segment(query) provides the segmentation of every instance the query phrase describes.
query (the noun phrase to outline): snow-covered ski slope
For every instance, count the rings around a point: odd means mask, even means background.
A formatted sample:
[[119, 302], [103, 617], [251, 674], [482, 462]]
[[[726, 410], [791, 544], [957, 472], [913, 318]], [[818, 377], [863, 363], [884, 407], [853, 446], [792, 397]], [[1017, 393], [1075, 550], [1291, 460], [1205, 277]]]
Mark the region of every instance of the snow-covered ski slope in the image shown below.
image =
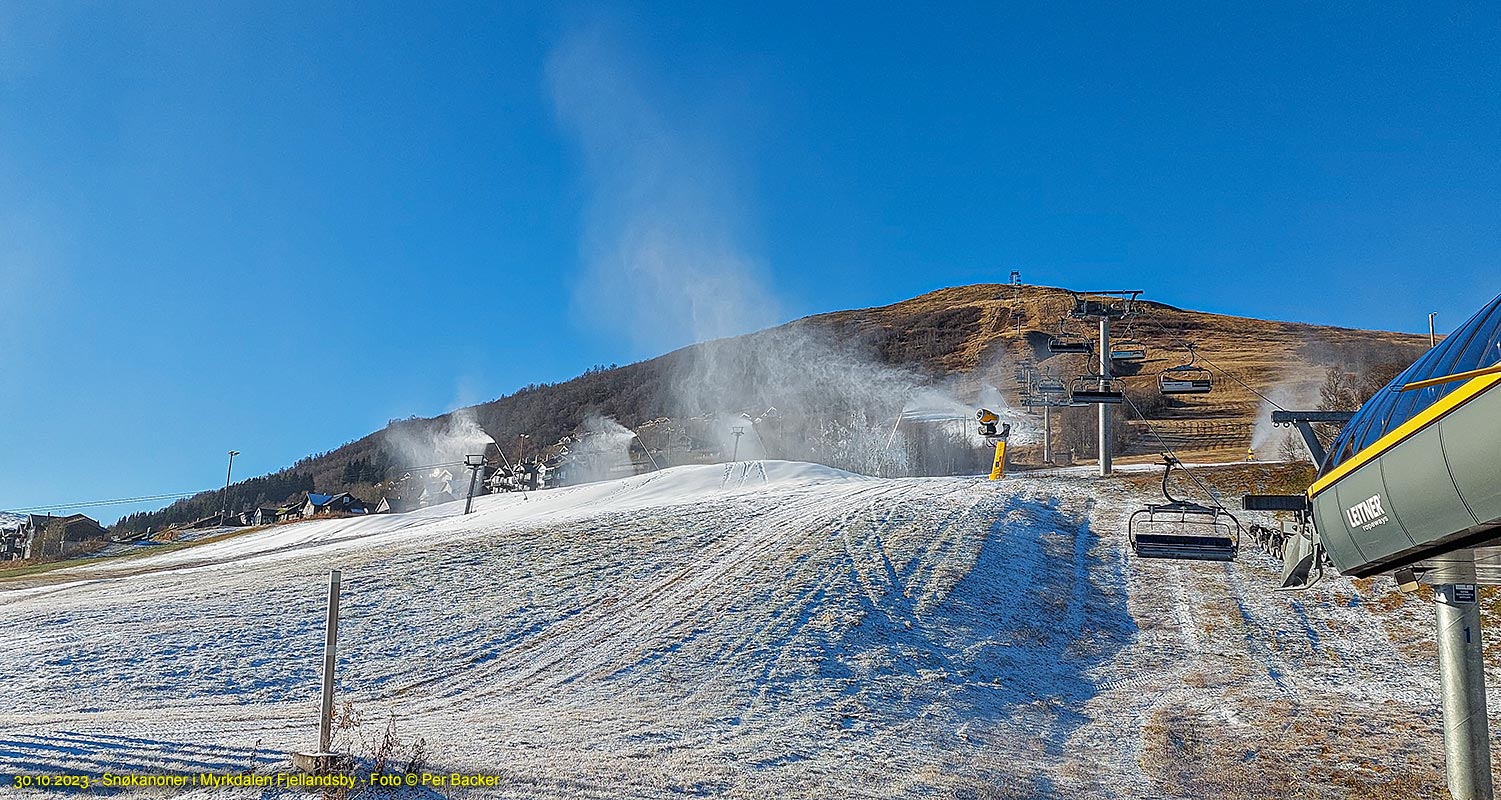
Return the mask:
[[1248, 552], [1236, 566], [1138, 562], [1127, 557], [1120, 521], [1143, 498], [1123, 484], [1070, 475], [989, 482], [978, 478], [870, 479], [815, 465], [773, 461], [686, 468], [549, 492], [477, 498], [472, 516], [457, 503], [406, 514], [288, 524], [168, 552], [82, 564], [42, 576], [0, 581], [6, 691], [0, 695], [0, 773], [284, 770], [286, 753], [314, 745], [327, 569], [344, 570], [338, 696], [362, 723], [340, 734], [359, 753], [393, 721], [402, 740], [426, 739], [430, 768], [499, 774], [505, 797], [1284, 797], [1438, 797], [1442, 771], [1435, 672], [1426, 604], [1337, 579], [1308, 596], [1273, 595], [1271, 560]]

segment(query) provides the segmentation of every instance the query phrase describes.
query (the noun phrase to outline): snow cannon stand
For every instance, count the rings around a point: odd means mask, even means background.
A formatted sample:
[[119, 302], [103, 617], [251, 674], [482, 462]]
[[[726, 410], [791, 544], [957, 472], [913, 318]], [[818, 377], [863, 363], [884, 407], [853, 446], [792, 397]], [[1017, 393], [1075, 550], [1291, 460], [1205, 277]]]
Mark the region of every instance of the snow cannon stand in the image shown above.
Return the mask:
[[981, 408], [976, 415], [978, 422], [978, 434], [994, 445], [995, 453], [992, 470], [989, 476], [989, 480], [997, 480], [1005, 476], [1006, 456], [1006, 447], [1011, 428], [1009, 423], [1000, 424], [998, 415], [988, 409]]

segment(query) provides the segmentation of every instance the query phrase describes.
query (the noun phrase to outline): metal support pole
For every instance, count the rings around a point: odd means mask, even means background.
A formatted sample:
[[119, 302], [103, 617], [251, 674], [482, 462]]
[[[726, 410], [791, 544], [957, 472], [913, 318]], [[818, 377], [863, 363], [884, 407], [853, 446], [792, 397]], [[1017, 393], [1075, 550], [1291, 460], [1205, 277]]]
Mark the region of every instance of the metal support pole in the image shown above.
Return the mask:
[[240, 452], [231, 450], [228, 453], [228, 465], [226, 475], [226, 480], [222, 498], [221, 525], [227, 522], [229, 507], [229, 490], [231, 481], [233, 458]]
[[1430, 349], [1436, 345], [1436, 338], [1434, 320], [1437, 312], [1433, 312], [1428, 315], [1429, 336], [1430, 342]]
[[1044, 440], [1043, 444], [1044, 456], [1043, 460], [1044, 464], [1053, 464], [1053, 456], [1051, 430], [1051, 400], [1044, 398]]
[[[1101, 402], [1098, 406], [1099, 465], [1099, 476], [1104, 477], [1113, 475], [1111, 446], [1110, 405]], [[1099, 321], [1099, 353], [1100, 391], [1107, 391], [1109, 387], [1108, 381], [1110, 377], [1110, 325], [1109, 316], [1101, 314]]]
[[477, 479], [480, 467], [471, 465], [468, 468], [471, 473], [471, 478], [468, 489], [464, 514], [466, 515], [471, 513], [473, 496], [474, 497]]
[[1481, 615], [1476, 599], [1476, 586], [1469, 584], [1443, 584], [1435, 587], [1438, 647], [1448, 788], [1453, 800], [1493, 800], [1493, 795], [1482, 645]]
[[329, 586], [328, 611], [326, 625], [325, 648], [321, 695], [321, 714], [319, 732], [319, 754], [325, 754], [330, 751], [334, 708], [334, 681], [333, 677], [336, 661], [336, 651], [341, 571], [336, 569], [330, 571]]

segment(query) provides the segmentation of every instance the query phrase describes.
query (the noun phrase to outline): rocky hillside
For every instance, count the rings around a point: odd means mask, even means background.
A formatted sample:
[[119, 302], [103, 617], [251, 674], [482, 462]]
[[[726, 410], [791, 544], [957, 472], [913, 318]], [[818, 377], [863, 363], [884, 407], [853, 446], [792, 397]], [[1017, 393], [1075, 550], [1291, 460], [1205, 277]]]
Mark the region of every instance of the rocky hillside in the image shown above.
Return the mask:
[[[429, 463], [410, 443], [442, 440], [474, 426], [508, 450], [554, 443], [592, 417], [608, 417], [633, 430], [654, 419], [764, 414], [769, 407], [798, 420], [780, 441], [789, 442], [824, 436], [841, 444], [882, 440], [904, 408], [927, 402], [958, 410], [978, 404], [1019, 404], [1018, 367], [1029, 363], [1064, 380], [1090, 371], [1086, 356], [1048, 356], [1046, 342], [1056, 332], [1093, 337], [1085, 323], [1063, 321], [1074, 299], [1067, 290], [1047, 287], [980, 284], [939, 290], [888, 306], [815, 315], [757, 333], [690, 346], [640, 363], [591, 371], [564, 383], [527, 386], [514, 394], [435, 418], [404, 420], [333, 451], [305, 459], [284, 472], [236, 485], [231, 494], [241, 507], [281, 502], [286, 491], [355, 492], [373, 500], [380, 483], [404, 468]], [[1122, 410], [1123, 417], [1147, 417], [1124, 426], [1123, 452], [1154, 459], [1159, 436], [1184, 454], [1241, 458], [1253, 442], [1263, 456], [1276, 454], [1272, 435], [1259, 393], [1286, 405], [1313, 406], [1330, 366], [1357, 373], [1387, 365], [1408, 363], [1428, 346], [1424, 336], [1215, 315], [1143, 301], [1132, 319], [1116, 326], [1116, 334], [1143, 342], [1148, 356], [1124, 381], [1139, 411]], [[1187, 342], [1196, 349], [1199, 364], [1213, 368], [1216, 389], [1211, 395], [1168, 401], [1154, 391], [1157, 372], [1188, 360]], [[160, 527], [217, 510], [215, 495], [207, 492], [156, 513], [128, 516], [120, 525], [131, 530]], [[1074, 409], [1055, 416], [1057, 449], [1091, 457], [1090, 409]], [[760, 456], [832, 461], [824, 451], [760, 452]], [[860, 463], [846, 460], [835, 466], [858, 468]], [[1020, 447], [1023, 460], [1036, 453]], [[772, 442], [766, 449], [793, 449]]]

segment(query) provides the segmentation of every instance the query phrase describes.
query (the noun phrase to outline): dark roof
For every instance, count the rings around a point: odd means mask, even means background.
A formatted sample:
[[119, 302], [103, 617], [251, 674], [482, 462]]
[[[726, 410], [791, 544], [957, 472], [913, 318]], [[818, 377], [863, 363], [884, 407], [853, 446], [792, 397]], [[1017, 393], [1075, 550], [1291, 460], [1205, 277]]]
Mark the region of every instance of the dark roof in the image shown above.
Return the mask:
[[1498, 296], [1460, 327], [1427, 352], [1362, 405], [1335, 441], [1320, 471], [1321, 475], [1329, 472], [1341, 463], [1422, 412], [1464, 382], [1457, 381], [1426, 388], [1403, 392], [1400, 387], [1413, 382], [1474, 370], [1501, 362], [1501, 296]]

